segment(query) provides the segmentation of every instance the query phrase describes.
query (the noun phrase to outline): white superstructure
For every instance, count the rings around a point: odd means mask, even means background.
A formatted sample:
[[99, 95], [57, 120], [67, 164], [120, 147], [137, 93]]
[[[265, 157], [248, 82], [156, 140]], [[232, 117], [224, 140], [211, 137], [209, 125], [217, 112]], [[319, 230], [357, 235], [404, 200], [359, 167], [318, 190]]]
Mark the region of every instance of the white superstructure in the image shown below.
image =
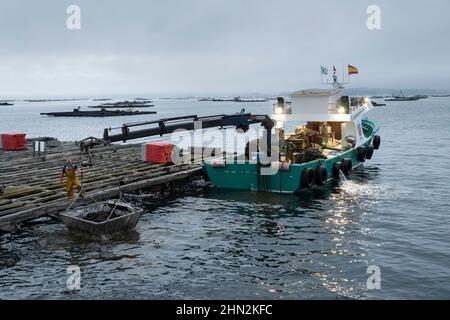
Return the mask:
[[294, 92], [290, 94], [291, 105], [283, 104], [282, 98], [274, 107], [274, 113], [271, 119], [277, 120], [277, 128], [283, 128], [288, 132], [293, 130], [300, 125], [309, 122], [332, 123], [340, 123], [343, 140], [349, 137], [354, 137], [357, 145], [364, 143], [366, 139], [363, 134], [361, 124], [361, 120], [364, 114], [372, 109], [369, 99], [365, 97], [353, 97], [342, 95], [342, 85], [338, 84], [334, 84], [332, 89], [308, 89]]

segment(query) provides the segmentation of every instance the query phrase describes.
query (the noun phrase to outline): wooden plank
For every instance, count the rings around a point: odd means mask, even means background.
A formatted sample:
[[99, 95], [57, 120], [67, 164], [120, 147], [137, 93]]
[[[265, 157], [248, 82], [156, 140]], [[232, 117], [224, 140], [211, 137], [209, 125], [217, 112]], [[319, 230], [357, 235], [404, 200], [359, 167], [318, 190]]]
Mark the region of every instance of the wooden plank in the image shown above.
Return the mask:
[[[13, 152], [0, 151], [0, 179], [2, 186], [6, 187], [0, 195], [0, 228], [6, 230], [11, 229], [15, 224], [47, 214], [53, 214], [65, 209], [68, 203], [65, 188], [65, 184], [58, 181], [61, 168], [67, 158], [71, 158], [78, 162], [83, 158], [87, 159], [87, 156], [80, 151], [73, 142], [60, 143], [60, 147], [48, 150], [46, 161], [32, 157], [32, 150]], [[95, 196], [98, 200], [102, 200], [117, 196], [120, 183], [124, 184], [121, 188], [125, 191], [134, 191], [152, 186], [186, 178], [201, 171], [203, 149], [191, 149], [187, 151], [192, 154], [193, 164], [172, 165], [168, 166], [146, 163], [141, 161], [141, 144], [129, 144], [127, 145], [119, 145], [97, 146], [90, 150], [90, 154], [95, 166], [85, 168], [82, 182], [89, 196]]]
[[[96, 201], [100, 201], [118, 196], [121, 190], [126, 192], [130, 192], [144, 189], [150, 186], [166, 183], [172, 181], [183, 179], [198, 173], [201, 172], [201, 167], [194, 167], [196, 168], [191, 168], [177, 172], [140, 181], [129, 184], [120, 187], [114, 187], [100, 191], [91, 195]], [[22, 211], [5, 216], [0, 217], [0, 229], [7, 230], [11, 230], [11, 226], [24, 221], [44, 215], [55, 214], [65, 210], [67, 206], [67, 201], [63, 201], [56, 203], [50, 203], [46, 205]]]

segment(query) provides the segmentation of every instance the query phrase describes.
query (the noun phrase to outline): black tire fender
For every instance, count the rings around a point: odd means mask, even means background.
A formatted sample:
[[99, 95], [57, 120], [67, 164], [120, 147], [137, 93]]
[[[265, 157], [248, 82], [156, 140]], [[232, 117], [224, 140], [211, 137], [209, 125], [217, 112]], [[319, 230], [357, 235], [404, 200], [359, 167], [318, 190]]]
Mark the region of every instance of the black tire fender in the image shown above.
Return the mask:
[[360, 162], [365, 162], [366, 159], [367, 149], [365, 146], [361, 146], [357, 148], [356, 151], [357, 160]]
[[351, 173], [353, 165], [352, 162], [353, 161], [349, 158], [344, 158], [342, 162], [342, 170], [345, 175], [347, 175]]
[[374, 149], [377, 150], [380, 148], [381, 141], [381, 137], [379, 135], [375, 135], [372, 142]]
[[203, 164], [202, 169], [202, 176], [204, 180], [208, 182], [210, 181], [209, 177], [207, 173], [206, 164]]
[[369, 145], [367, 148], [366, 155], [366, 159], [370, 159], [368, 160], [372, 159], [374, 152], [374, 147], [373, 145]]
[[315, 169], [315, 180], [317, 185], [319, 186], [323, 186], [327, 183], [328, 177], [328, 173], [326, 169], [323, 165], [321, 165]]
[[340, 179], [340, 171], [341, 171], [343, 167], [343, 163], [339, 161], [339, 162], [334, 163], [332, 170], [332, 172], [333, 178], [338, 179]]
[[307, 168], [302, 171], [301, 180], [301, 186], [305, 188], [311, 188], [314, 183], [315, 178], [315, 174], [313, 169], [309, 168]]

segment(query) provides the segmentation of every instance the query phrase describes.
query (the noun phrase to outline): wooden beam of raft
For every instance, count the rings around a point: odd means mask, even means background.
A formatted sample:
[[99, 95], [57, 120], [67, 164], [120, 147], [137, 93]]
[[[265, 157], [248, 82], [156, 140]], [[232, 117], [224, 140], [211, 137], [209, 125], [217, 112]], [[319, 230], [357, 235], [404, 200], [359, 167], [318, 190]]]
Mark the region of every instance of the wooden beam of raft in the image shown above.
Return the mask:
[[[121, 190], [127, 192], [137, 191], [152, 186], [187, 178], [201, 171], [201, 167], [197, 167], [167, 175], [137, 182], [119, 187], [114, 187], [89, 195], [96, 201], [101, 201], [119, 196]], [[17, 212], [6, 216], [0, 217], [0, 229], [5, 230], [9, 230], [18, 223], [45, 215], [49, 215], [56, 214], [66, 209], [68, 204], [67, 201], [58, 201], [57, 203], [53, 203], [39, 207]]]

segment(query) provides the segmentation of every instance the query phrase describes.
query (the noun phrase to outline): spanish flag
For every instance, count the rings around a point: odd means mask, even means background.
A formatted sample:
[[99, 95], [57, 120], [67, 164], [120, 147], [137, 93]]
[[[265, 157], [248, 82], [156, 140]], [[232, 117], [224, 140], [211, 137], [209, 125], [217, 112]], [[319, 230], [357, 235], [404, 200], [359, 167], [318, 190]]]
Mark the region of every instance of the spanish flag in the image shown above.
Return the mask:
[[359, 72], [358, 68], [355, 67], [351, 65], [348, 65], [348, 75], [358, 74]]

